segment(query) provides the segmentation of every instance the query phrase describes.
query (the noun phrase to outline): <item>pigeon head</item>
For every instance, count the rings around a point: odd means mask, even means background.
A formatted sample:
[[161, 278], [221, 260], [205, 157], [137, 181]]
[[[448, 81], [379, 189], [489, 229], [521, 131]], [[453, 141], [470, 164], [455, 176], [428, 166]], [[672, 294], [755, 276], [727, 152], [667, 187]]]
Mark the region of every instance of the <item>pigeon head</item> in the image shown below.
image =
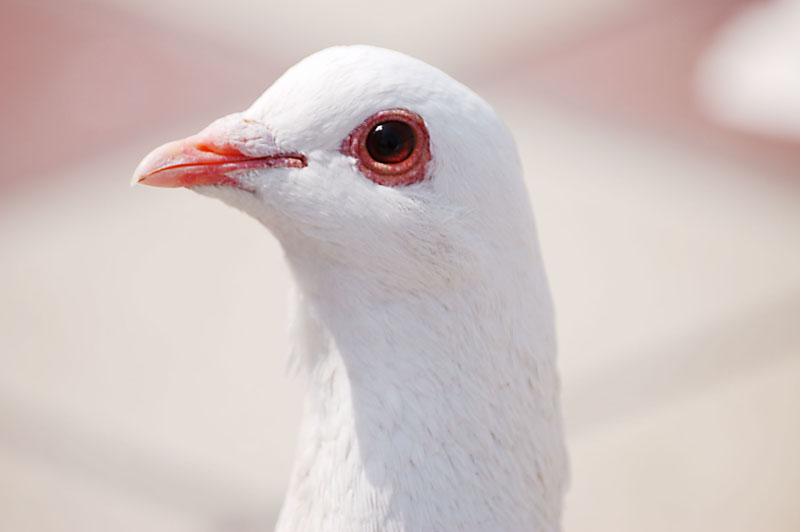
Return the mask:
[[221, 118], [196, 135], [160, 147], [145, 158], [136, 170], [134, 182], [163, 187], [187, 187], [205, 195], [216, 197], [252, 215], [266, 225], [282, 243], [290, 260], [302, 267], [303, 262], [343, 268], [364, 280], [406, 288], [437, 283], [471, 275], [480, 256], [499, 256], [485, 247], [515, 247], [518, 232], [530, 232], [529, 210], [513, 139], [492, 108], [472, 91], [435, 68], [397, 52], [366, 46], [346, 46], [322, 50], [292, 67], [258, 98], [249, 109]]
[[399, 53], [365, 46], [327, 48], [292, 67], [246, 110], [218, 119], [198, 134], [157, 148], [138, 166], [133, 181], [154, 186], [185, 187], [222, 200], [250, 214], [270, 229], [282, 244], [296, 284], [292, 325], [296, 357], [308, 371], [307, 408], [294, 472], [277, 530], [283, 532], [305, 530], [557, 530], [566, 469], [561, 428], [550, 300], [516, 148], [508, 130], [488, 104], [470, 90], [438, 70]]

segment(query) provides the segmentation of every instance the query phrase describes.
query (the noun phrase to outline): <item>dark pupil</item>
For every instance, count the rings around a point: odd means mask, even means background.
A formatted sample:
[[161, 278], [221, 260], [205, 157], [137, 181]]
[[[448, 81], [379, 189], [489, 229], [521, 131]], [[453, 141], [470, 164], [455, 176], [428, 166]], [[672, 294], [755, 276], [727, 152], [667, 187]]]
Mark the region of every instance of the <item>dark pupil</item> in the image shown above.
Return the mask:
[[413, 129], [406, 123], [399, 121], [389, 121], [377, 125], [369, 133], [366, 140], [366, 147], [371, 157], [378, 162], [390, 164], [402, 162], [410, 156], [415, 146], [415, 138]]

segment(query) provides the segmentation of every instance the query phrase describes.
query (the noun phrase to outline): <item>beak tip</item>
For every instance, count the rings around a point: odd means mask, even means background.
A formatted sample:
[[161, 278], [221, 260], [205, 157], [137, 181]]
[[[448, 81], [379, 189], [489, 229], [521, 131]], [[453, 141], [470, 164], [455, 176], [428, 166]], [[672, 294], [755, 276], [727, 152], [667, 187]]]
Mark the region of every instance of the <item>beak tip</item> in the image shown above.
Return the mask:
[[145, 181], [146, 177], [137, 172], [132, 177], [129, 183], [130, 187], [135, 187], [136, 185], [141, 184]]

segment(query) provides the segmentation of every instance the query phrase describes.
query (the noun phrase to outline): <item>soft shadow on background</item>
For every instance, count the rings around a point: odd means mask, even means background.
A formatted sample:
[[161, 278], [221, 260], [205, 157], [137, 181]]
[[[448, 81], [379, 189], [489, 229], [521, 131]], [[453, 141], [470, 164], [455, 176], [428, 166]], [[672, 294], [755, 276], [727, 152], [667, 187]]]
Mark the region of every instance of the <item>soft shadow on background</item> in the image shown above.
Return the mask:
[[255, 221], [192, 193], [127, 187], [138, 160], [157, 144], [195, 132], [217, 117], [244, 108], [288, 66], [323, 46], [361, 42], [395, 48], [436, 65], [481, 93], [509, 123], [519, 143], [558, 311], [560, 354], [573, 478], [564, 521], [566, 531], [796, 531], [800, 525], [800, 174], [800, 0], [600, 0], [388, 3], [117, 0], [3, 1], [0, 13], [0, 365], [0, 530], [18, 531], [270, 531], [287, 482], [300, 406], [302, 383], [285, 372], [287, 275], [276, 243]]

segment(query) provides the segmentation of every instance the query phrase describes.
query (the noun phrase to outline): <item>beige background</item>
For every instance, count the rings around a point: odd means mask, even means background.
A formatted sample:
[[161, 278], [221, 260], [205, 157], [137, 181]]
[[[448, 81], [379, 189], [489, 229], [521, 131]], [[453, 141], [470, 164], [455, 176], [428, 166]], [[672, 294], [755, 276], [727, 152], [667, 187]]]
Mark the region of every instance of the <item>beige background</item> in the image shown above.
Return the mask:
[[[285, 68], [312, 51], [337, 42], [371, 42], [415, 54], [466, 80], [493, 104], [513, 129], [521, 151], [557, 306], [566, 414], [573, 475], [564, 522], [567, 531], [795, 531], [800, 525], [800, 238], [800, 166], [785, 154], [798, 151], [795, 141], [743, 136], [703, 122], [661, 120], [676, 116], [662, 100], [620, 103], [597, 97], [577, 74], [620, 67], [611, 56], [580, 62], [564, 75], [562, 54], [590, 34], [615, 41], [597, 28], [665, 21], [662, 4], [629, 0], [473, 3], [290, 3], [103, 0], [97, 2], [7, 3], [6, 39], [20, 39], [15, 53], [5, 52], [6, 120], [2, 133], [7, 165], [0, 187], [0, 531], [270, 531], [290, 470], [303, 383], [285, 372], [287, 275], [276, 243], [264, 229], [238, 212], [186, 191], [129, 188], [126, 182], [139, 159], [159, 143], [194, 132], [217, 116], [244, 107]], [[652, 95], [646, 79], [623, 78], [627, 86]], [[574, 94], [553, 96], [562, 82]], [[665, 54], [682, 46], [665, 41]]]

